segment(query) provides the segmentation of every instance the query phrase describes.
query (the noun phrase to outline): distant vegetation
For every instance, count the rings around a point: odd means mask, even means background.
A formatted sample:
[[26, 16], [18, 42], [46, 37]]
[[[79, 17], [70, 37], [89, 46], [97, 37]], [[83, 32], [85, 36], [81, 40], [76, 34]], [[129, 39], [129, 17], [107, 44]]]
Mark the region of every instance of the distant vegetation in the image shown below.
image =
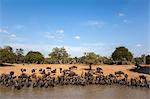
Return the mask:
[[150, 55], [147, 55], [146, 58], [146, 64], [150, 64]]
[[25, 57], [24, 58], [24, 62], [27, 63], [39, 63], [37, 64], [42, 63], [44, 62], [44, 57], [40, 52], [36, 51], [29, 51]]
[[11, 47], [10, 46], [6, 46], [2, 48], [0, 48], [0, 64], [7, 63], [32, 63], [41, 64], [45, 63], [50, 64], [85, 64], [89, 64], [91, 70], [91, 65], [94, 64], [111, 64], [109, 65], [116, 64], [120, 64], [118, 65], [125, 64], [134, 64], [132, 63], [142, 64], [147, 63], [145, 64], [150, 64], [150, 55], [143, 55], [140, 57], [135, 57], [134, 59], [132, 52], [130, 52], [126, 47], [120, 46], [122, 47], [117, 47], [110, 57], [101, 56], [97, 54], [94, 52], [85, 52], [83, 56], [81, 57], [70, 57], [70, 56], [64, 47], [60, 48], [53, 48], [51, 52], [49, 53], [49, 57], [45, 59], [41, 52], [35, 51], [30, 51], [25, 55], [24, 56], [24, 51], [22, 48], [16, 49], [15, 50]]
[[120, 47], [116, 48], [116, 50], [112, 53], [112, 57], [114, 61], [118, 64], [123, 64], [124, 61], [124, 64], [127, 64], [131, 62], [133, 58], [133, 55], [132, 54], [127, 48], [123, 47]]

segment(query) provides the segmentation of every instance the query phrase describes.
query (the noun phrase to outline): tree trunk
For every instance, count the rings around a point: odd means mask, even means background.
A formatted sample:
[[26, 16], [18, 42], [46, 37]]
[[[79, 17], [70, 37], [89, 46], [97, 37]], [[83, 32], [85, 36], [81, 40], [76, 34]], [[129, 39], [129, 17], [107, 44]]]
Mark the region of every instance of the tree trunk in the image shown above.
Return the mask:
[[89, 70], [92, 70], [92, 66], [91, 65], [93, 64], [89, 64]]

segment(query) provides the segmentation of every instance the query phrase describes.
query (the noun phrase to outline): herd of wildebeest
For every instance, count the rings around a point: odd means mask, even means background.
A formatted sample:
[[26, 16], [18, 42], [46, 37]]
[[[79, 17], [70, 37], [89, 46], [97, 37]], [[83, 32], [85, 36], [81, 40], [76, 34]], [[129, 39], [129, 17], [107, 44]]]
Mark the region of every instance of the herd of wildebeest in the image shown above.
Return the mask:
[[[55, 87], [56, 86], [71, 85], [84, 86], [92, 84], [101, 85], [109, 85], [116, 84], [130, 86], [138, 87], [142, 87], [149, 88], [149, 84], [147, 79], [146, 76], [142, 75], [139, 75], [139, 77], [133, 78], [128, 79], [128, 74], [123, 73], [125, 72], [119, 71], [115, 72], [114, 74], [104, 75], [103, 70], [102, 68], [98, 67], [94, 70], [88, 70], [79, 75], [74, 72], [75, 71], [73, 70], [78, 68], [76, 66], [72, 66], [67, 69], [63, 70], [62, 68], [52, 70], [51, 67], [47, 67], [46, 69], [42, 69], [42, 68], [38, 70], [36, 69], [32, 69], [30, 75], [26, 73], [27, 70], [23, 68], [21, 70], [21, 74], [17, 76], [16, 77], [14, 71], [10, 71], [8, 74], [4, 74], [4, 73], [0, 75], [0, 86], [4, 86], [9, 87], [15, 89], [21, 89], [25, 87], [27, 88], [31, 87], [36, 88], [36, 87], [41, 88]], [[60, 75], [58, 76], [55, 75], [57, 74], [55, 73], [60, 72]], [[38, 74], [36, 73], [39, 72]]]

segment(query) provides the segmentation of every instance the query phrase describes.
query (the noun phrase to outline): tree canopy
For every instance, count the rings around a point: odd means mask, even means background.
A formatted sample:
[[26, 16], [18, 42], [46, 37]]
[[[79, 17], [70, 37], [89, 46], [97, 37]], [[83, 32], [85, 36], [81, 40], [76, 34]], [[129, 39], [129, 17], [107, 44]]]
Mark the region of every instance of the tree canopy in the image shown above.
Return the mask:
[[87, 52], [89, 53], [85, 53], [85, 59], [84, 59], [87, 64], [95, 64], [97, 62], [98, 56], [99, 55], [97, 55], [93, 52]]
[[126, 48], [122, 46], [121, 47], [117, 47], [113, 53], [112, 52], [112, 57], [114, 61], [124, 61], [122, 60], [131, 61], [133, 58], [133, 56], [131, 52]]
[[91, 70], [92, 69], [91, 65], [94, 64], [96, 64], [101, 61], [100, 58], [100, 56], [93, 52], [86, 52], [88, 53], [84, 53], [84, 57], [82, 58], [84, 58], [84, 62], [87, 64], [89, 64], [89, 69]]
[[81, 63], [84, 64], [101, 64], [101, 63], [105, 64], [109, 64], [120, 63], [125, 64], [122, 62], [126, 61], [131, 63], [131, 61], [137, 63], [141, 64], [146, 63], [146, 64], [150, 64], [150, 55], [143, 55], [140, 57], [136, 57], [135, 56], [134, 61], [132, 61], [133, 57], [133, 55], [126, 47], [120, 46], [122, 47], [117, 47], [113, 53], [112, 53], [111, 57], [103, 57], [93, 52], [85, 52], [83, 56], [79, 57], [70, 57], [70, 56], [64, 47], [59, 48], [57, 47], [53, 48], [49, 55], [49, 57], [45, 58], [44, 57], [40, 52], [36, 51], [29, 51], [24, 57], [24, 50], [21, 48], [15, 49], [15, 50], [10, 46], [6, 46], [2, 47], [4, 48], [0, 47], [0, 64], [5, 63], [40, 63], [60, 64], [70, 63], [71, 64]]
[[53, 48], [51, 53], [49, 55], [51, 60], [52, 60], [56, 63], [67, 63], [69, 56], [69, 55], [64, 47], [60, 48], [56, 47], [57, 48]]
[[43, 63], [44, 61], [44, 57], [40, 52], [36, 51], [29, 51], [25, 57], [25, 62], [28, 63]]
[[146, 56], [144, 54], [139, 57], [135, 57], [134, 59], [134, 62], [138, 64], [145, 64], [146, 62]]
[[17, 49], [16, 50], [16, 62], [19, 63], [23, 63], [24, 62], [24, 58], [23, 53], [24, 55], [23, 51], [25, 51], [21, 48]]
[[146, 64], [150, 64], [150, 55], [147, 55], [146, 58]]
[[1, 65], [3, 63], [14, 63], [15, 61], [16, 54], [14, 53], [12, 47], [8, 46], [5, 47], [0, 49], [0, 61]]

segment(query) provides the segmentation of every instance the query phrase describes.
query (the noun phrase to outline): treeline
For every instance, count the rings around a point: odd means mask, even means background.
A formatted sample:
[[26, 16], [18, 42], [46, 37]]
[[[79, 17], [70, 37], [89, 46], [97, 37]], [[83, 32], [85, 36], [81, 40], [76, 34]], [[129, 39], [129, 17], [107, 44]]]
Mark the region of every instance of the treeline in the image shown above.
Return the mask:
[[121, 46], [122, 47], [117, 47], [110, 57], [101, 56], [93, 52], [85, 52], [83, 56], [81, 57], [70, 57], [70, 56], [64, 47], [60, 48], [53, 48], [51, 52], [49, 53], [49, 57], [47, 58], [44, 57], [41, 52], [35, 51], [30, 51], [25, 55], [24, 56], [24, 51], [22, 48], [16, 49], [14, 49], [10, 46], [5, 46], [2, 48], [0, 48], [0, 64], [7, 63], [32, 63], [41, 64], [45, 63], [50, 64], [112, 64], [120, 64], [118, 65], [125, 64], [131, 64], [135, 63], [142, 64], [150, 64], [150, 55], [143, 55], [140, 57], [136, 57], [134, 58], [132, 53], [125, 47]]

